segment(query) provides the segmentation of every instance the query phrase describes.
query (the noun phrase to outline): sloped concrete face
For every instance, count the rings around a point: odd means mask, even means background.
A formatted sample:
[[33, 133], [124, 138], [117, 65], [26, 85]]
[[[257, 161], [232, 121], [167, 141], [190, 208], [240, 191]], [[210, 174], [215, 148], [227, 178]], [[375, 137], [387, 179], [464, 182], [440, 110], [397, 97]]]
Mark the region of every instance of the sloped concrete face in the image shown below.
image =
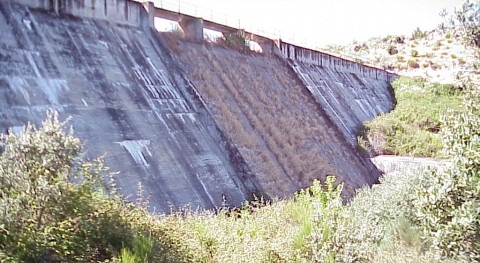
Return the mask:
[[356, 136], [363, 123], [373, 119], [380, 114], [389, 112], [394, 106], [394, 98], [393, 91], [390, 84], [395, 75], [379, 69], [373, 68], [354, 62], [342, 59], [323, 53], [307, 49], [283, 42], [280, 42], [279, 46], [282, 56], [286, 58], [303, 83], [309, 90], [331, 119], [336, 125], [347, 140], [353, 145], [357, 144]]
[[394, 174], [398, 173], [409, 174], [421, 172], [430, 172], [434, 169], [447, 169], [452, 167], [452, 163], [448, 160], [443, 159], [423, 158], [410, 157], [394, 156], [383, 155], [372, 158], [372, 162], [385, 174]]
[[[177, 59], [219, 124], [223, 131], [234, 143], [248, 164], [258, 183], [267, 195], [274, 197], [289, 197], [297, 190], [311, 185], [314, 179], [324, 180], [328, 175], [335, 175], [338, 182], [344, 182], [344, 195], [351, 198], [357, 188], [375, 183], [380, 173], [368, 159], [361, 156], [355, 147], [348, 143], [337, 126], [330, 119], [321, 105], [304, 85], [297, 75], [283, 59], [276, 56], [240, 52], [235, 50], [214, 45], [206, 45], [177, 41], [175, 45]], [[343, 74], [330, 71], [323, 74], [332, 74], [332, 78], [338, 78]]]
[[238, 205], [248, 197], [248, 191], [231, 161], [214, 123], [209, 118], [204, 109], [198, 107], [185, 81], [177, 74], [169, 70], [171, 61], [162, 48], [160, 40], [138, 27], [99, 20], [59, 15], [29, 8], [9, 1], [0, 1], [0, 128], [3, 133], [8, 129], [16, 130], [28, 121], [38, 124], [44, 118], [46, 109], [58, 110], [62, 119], [71, 116], [75, 134], [85, 141], [87, 159], [106, 154], [105, 161], [112, 171], [120, 173], [115, 178], [121, 193], [132, 199], [136, 197], [138, 183], [142, 184], [146, 195], [150, 197], [150, 209], [158, 212], [169, 212], [170, 206], [177, 207], [188, 204], [194, 207], [211, 208], [223, 205], [224, 197], [229, 205]]

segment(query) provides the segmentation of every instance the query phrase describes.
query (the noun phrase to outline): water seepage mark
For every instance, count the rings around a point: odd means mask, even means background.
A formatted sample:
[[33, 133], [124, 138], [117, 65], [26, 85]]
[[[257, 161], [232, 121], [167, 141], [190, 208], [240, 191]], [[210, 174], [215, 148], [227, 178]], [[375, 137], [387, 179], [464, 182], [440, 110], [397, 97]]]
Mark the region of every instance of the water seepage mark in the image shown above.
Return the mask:
[[26, 104], [29, 105], [31, 104], [30, 96], [27, 87], [29, 86], [25, 79], [23, 79], [18, 77], [14, 77], [10, 79], [9, 80], [9, 84], [10, 86], [17, 96], [21, 95], [25, 101]]
[[24, 18], [22, 21], [25, 25], [30, 31], [32, 30], [31, 23], [32, 25], [32, 21], [28, 19]]
[[36, 76], [36, 77], [41, 78], [42, 76], [38, 67], [35, 61], [35, 60], [32, 55], [32, 52], [25, 52], [25, 55], [30, 65], [34, 71]]
[[15, 134], [18, 135], [22, 134], [24, 129], [24, 126], [13, 126], [8, 129], [9, 131], [10, 132]]
[[150, 145], [150, 141], [148, 140], [125, 140], [127, 141], [117, 142], [117, 143], [124, 147], [129, 153], [135, 161], [138, 164], [143, 166], [148, 167], [149, 165], [145, 158], [144, 153], [144, 151], [150, 155], [151, 157], [152, 155], [150, 151], [149, 152], [148, 146]]
[[[43, 85], [42, 90], [45, 95], [50, 103], [50, 104], [55, 105], [61, 105], [60, 100], [62, 93], [63, 92], [69, 90], [66, 80], [60, 79], [46, 79], [46, 81]], [[45, 79], [40, 79], [43, 80]]]

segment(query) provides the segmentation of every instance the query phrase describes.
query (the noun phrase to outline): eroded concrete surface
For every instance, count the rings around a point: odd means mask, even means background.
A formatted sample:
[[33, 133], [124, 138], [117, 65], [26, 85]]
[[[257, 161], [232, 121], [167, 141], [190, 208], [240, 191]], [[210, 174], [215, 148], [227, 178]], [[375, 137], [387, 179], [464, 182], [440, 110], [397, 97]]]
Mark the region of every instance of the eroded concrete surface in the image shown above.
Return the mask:
[[380, 114], [389, 112], [394, 106], [394, 95], [390, 84], [395, 75], [382, 70], [370, 67], [354, 62], [345, 60], [326, 54], [307, 49], [286, 43], [280, 43], [280, 49], [283, 55], [305, 85], [311, 92], [330, 118], [336, 125], [347, 140], [353, 145], [357, 145], [357, 140], [356, 135], [364, 122], [371, 120]]
[[210, 208], [222, 205], [224, 195], [229, 204], [238, 205], [247, 198], [248, 192], [221, 145], [219, 136], [215, 134], [215, 127], [208, 126], [208, 120], [192, 101], [184, 81], [174, 72], [169, 70], [169, 61], [157, 39], [137, 27], [112, 23], [102, 20], [63, 16], [32, 9], [9, 2], [0, 1], [0, 129], [4, 132], [8, 129], [15, 129], [28, 121], [38, 123], [44, 118], [46, 109], [57, 109], [63, 119], [72, 115], [72, 124], [77, 135], [86, 142], [87, 157], [95, 157], [106, 153], [106, 162], [112, 171], [121, 172], [115, 177], [122, 194], [135, 197], [138, 183], [142, 183], [145, 193], [149, 195], [152, 211], [168, 212], [171, 206], [177, 207], [186, 204], [196, 207]]
[[[333, 175], [337, 177], [338, 182], [344, 182], [344, 194], [351, 198], [356, 188], [376, 182], [379, 173], [369, 159], [361, 156], [355, 147], [349, 144], [338, 128], [325, 111], [287, 63], [279, 57], [252, 53], [243, 53], [232, 49], [214, 45], [206, 45], [173, 40], [168, 42], [176, 52], [179, 63], [215, 117], [224, 132], [230, 137], [246, 160], [262, 188], [268, 195], [278, 197], [291, 196], [294, 191], [309, 186], [314, 179], [324, 180], [327, 175]], [[342, 72], [336, 73], [329, 71], [333, 78], [343, 76]]]

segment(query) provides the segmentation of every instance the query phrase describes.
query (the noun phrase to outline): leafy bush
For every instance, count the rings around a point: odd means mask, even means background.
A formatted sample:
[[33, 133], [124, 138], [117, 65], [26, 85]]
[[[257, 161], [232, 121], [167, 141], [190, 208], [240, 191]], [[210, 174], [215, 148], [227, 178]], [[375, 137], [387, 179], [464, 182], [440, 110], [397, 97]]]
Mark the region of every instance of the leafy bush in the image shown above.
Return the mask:
[[389, 55], [394, 55], [399, 53], [397, 52], [399, 52], [397, 47], [392, 45], [388, 47], [387, 50], [387, 51]]
[[336, 261], [347, 262], [367, 261], [374, 262], [477, 262], [480, 258], [480, 210], [480, 141], [480, 93], [478, 88], [467, 90], [466, 109], [461, 112], [457, 112], [442, 118], [444, 123], [443, 134], [444, 150], [451, 159], [451, 165], [409, 173], [391, 174], [383, 177], [378, 185], [360, 190], [352, 201], [342, 211], [337, 222], [334, 240], [341, 243], [335, 251]]
[[479, 48], [480, 46], [480, 2], [474, 1], [465, 0], [461, 7], [455, 11], [455, 16], [452, 22], [460, 27], [467, 44]]
[[227, 46], [244, 52], [249, 50], [249, 46], [248, 42], [249, 42], [248, 38], [246, 36], [244, 31], [238, 31], [238, 32], [231, 34], [226, 35], [224, 39], [225, 43]]
[[431, 239], [434, 247], [444, 255], [454, 257], [468, 261], [480, 261], [480, 255], [480, 156], [480, 93], [477, 87], [473, 87], [467, 92], [466, 111], [459, 113], [452, 113], [443, 118], [443, 140], [445, 144], [444, 153], [450, 157], [453, 163], [448, 170], [435, 170], [427, 188], [419, 188], [415, 195], [419, 197], [414, 203], [417, 209], [416, 214], [418, 224], [422, 226], [423, 234]]
[[417, 61], [413, 60], [409, 60], [407, 63], [409, 67], [415, 69], [420, 67], [420, 66]]
[[[342, 190], [342, 185], [335, 186], [335, 177], [330, 176], [326, 179], [324, 191], [318, 181], [314, 181], [312, 186], [308, 190], [311, 194], [309, 202], [310, 201], [313, 205], [314, 214], [312, 219], [314, 227], [314, 230], [310, 236], [313, 260], [317, 262], [337, 262], [337, 252], [339, 251], [341, 242], [335, 238], [344, 208], [340, 194]], [[305, 192], [300, 193], [306, 196]]]
[[419, 54], [420, 53], [416, 50], [412, 49], [411, 52], [411, 56], [413, 57], [417, 57]]
[[99, 261], [115, 257], [123, 247], [131, 248], [134, 233], [141, 234], [140, 230], [132, 227], [137, 210], [122, 202], [114, 191], [110, 196], [105, 193], [107, 189], [101, 177], [106, 171], [101, 158], [88, 162], [80, 158], [82, 149], [80, 141], [72, 135], [72, 129], [68, 133], [62, 132], [66, 124], [59, 122], [56, 114], [50, 111], [39, 129], [30, 124], [26, 125], [21, 134], [0, 135], [4, 150], [0, 157], [0, 261], [45, 262], [76, 262]]
[[417, 27], [412, 34], [412, 38], [416, 40], [425, 38], [427, 34], [424, 30], [423, 32], [419, 27]]

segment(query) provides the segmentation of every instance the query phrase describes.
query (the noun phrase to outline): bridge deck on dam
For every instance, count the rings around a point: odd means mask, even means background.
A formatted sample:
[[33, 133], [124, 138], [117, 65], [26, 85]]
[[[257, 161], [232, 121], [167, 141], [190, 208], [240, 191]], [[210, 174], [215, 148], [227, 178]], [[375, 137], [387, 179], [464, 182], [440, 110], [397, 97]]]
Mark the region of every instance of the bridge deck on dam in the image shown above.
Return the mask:
[[142, 183], [145, 193], [149, 195], [152, 209], [158, 212], [168, 212], [171, 206], [177, 207], [186, 204], [196, 207], [210, 208], [222, 205], [225, 197], [229, 204], [238, 205], [247, 198], [248, 192], [224, 149], [209, 124], [203, 120], [203, 110], [196, 107], [192, 102], [182, 77], [170, 70], [169, 59], [155, 39], [138, 27], [112, 23], [108, 21], [57, 15], [29, 8], [7, 1], [0, 1], [0, 130], [5, 131], [23, 125], [28, 121], [39, 123], [45, 116], [45, 111], [50, 108], [57, 110], [63, 119], [71, 115], [75, 134], [86, 142], [87, 157], [92, 158], [106, 153], [106, 162], [113, 172], [121, 172], [115, 177], [122, 194], [135, 197], [138, 183]]

